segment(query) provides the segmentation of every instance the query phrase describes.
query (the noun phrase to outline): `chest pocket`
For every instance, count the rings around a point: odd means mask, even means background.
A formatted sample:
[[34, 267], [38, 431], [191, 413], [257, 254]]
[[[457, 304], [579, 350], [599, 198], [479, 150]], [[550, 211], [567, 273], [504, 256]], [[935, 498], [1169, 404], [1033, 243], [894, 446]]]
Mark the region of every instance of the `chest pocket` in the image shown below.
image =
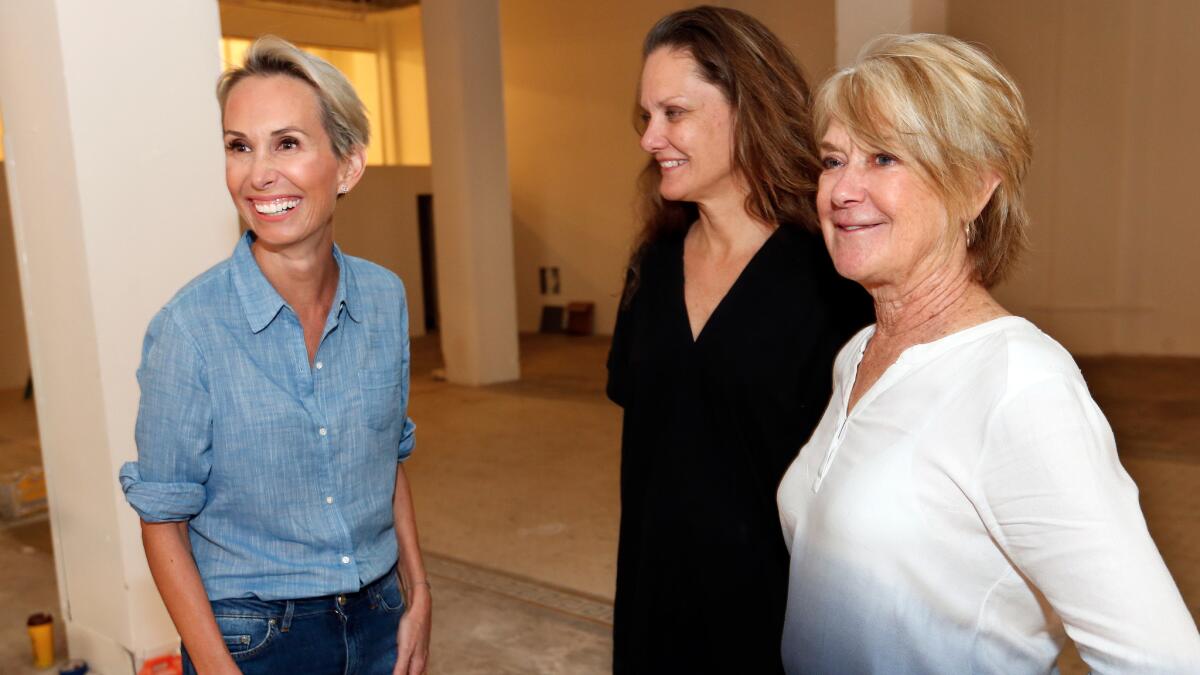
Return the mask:
[[405, 374], [402, 369], [396, 370], [359, 370], [359, 381], [363, 415], [366, 424], [369, 428], [380, 431], [391, 429], [403, 418], [402, 386]]

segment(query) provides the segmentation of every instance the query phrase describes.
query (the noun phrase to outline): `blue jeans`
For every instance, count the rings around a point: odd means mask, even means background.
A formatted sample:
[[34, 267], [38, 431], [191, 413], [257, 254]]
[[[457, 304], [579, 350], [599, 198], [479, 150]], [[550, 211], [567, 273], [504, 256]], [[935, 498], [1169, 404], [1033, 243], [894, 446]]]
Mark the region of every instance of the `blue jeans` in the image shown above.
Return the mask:
[[[233, 659], [245, 675], [311, 674], [316, 675], [391, 675], [397, 656], [397, 629], [405, 607], [394, 569], [355, 593], [286, 601], [263, 601], [255, 599], [227, 599], [213, 602], [212, 607], [218, 626]], [[197, 675], [185, 648], [182, 661], [185, 675]]]

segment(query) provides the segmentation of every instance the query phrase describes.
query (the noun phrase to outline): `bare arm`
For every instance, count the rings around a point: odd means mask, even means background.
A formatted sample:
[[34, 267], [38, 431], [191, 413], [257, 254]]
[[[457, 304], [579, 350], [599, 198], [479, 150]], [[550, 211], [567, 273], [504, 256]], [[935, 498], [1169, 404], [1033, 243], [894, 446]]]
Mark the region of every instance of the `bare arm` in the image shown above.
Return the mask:
[[186, 522], [149, 523], [141, 521], [142, 538], [150, 569], [160, 594], [195, 667], [200, 675], [241, 673], [230, 656], [220, 633], [189, 546]]
[[398, 566], [403, 587], [406, 591], [406, 609], [401, 621], [398, 636], [398, 658], [393, 675], [421, 675], [426, 672], [431, 626], [432, 598], [420, 550], [411, 493], [403, 465], [397, 467], [393, 507], [395, 528], [399, 549], [399, 559]]

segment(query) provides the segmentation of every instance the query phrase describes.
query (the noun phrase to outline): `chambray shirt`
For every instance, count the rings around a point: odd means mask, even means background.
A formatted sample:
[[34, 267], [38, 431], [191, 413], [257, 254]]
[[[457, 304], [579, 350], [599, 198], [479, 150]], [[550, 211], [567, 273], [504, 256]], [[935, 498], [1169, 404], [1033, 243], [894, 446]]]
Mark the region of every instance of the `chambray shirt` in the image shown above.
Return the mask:
[[294, 599], [355, 591], [389, 571], [398, 559], [392, 507], [397, 465], [413, 451], [415, 425], [406, 417], [409, 377], [408, 319], [403, 285], [393, 272], [333, 249], [339, 272], [338, 286], [314, 361], [310, 366], [298, 317], [262, 274], [251, 252], [252, 233], [245, 234], [230, 257], [189, 283], [151, 320], [137, 377], [142, 390], [135, 432], [139, 461], [124, 464], [119, 477], [128, 502], [146, 522], [188, 521], [192, 551], [209, 600], [251, 596], [266, 600]]

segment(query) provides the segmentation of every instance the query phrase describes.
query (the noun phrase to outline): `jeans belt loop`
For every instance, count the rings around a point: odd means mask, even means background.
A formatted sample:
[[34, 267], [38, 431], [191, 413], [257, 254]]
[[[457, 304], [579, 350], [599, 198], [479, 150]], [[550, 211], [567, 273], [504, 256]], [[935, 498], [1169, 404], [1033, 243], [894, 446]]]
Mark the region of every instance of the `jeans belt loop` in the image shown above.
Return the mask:
[[288, 633], [293, 618], [295, 607], [295, 602], [291, 600], [286, 601], [284, 614], [280, 628], [281, 632]]

